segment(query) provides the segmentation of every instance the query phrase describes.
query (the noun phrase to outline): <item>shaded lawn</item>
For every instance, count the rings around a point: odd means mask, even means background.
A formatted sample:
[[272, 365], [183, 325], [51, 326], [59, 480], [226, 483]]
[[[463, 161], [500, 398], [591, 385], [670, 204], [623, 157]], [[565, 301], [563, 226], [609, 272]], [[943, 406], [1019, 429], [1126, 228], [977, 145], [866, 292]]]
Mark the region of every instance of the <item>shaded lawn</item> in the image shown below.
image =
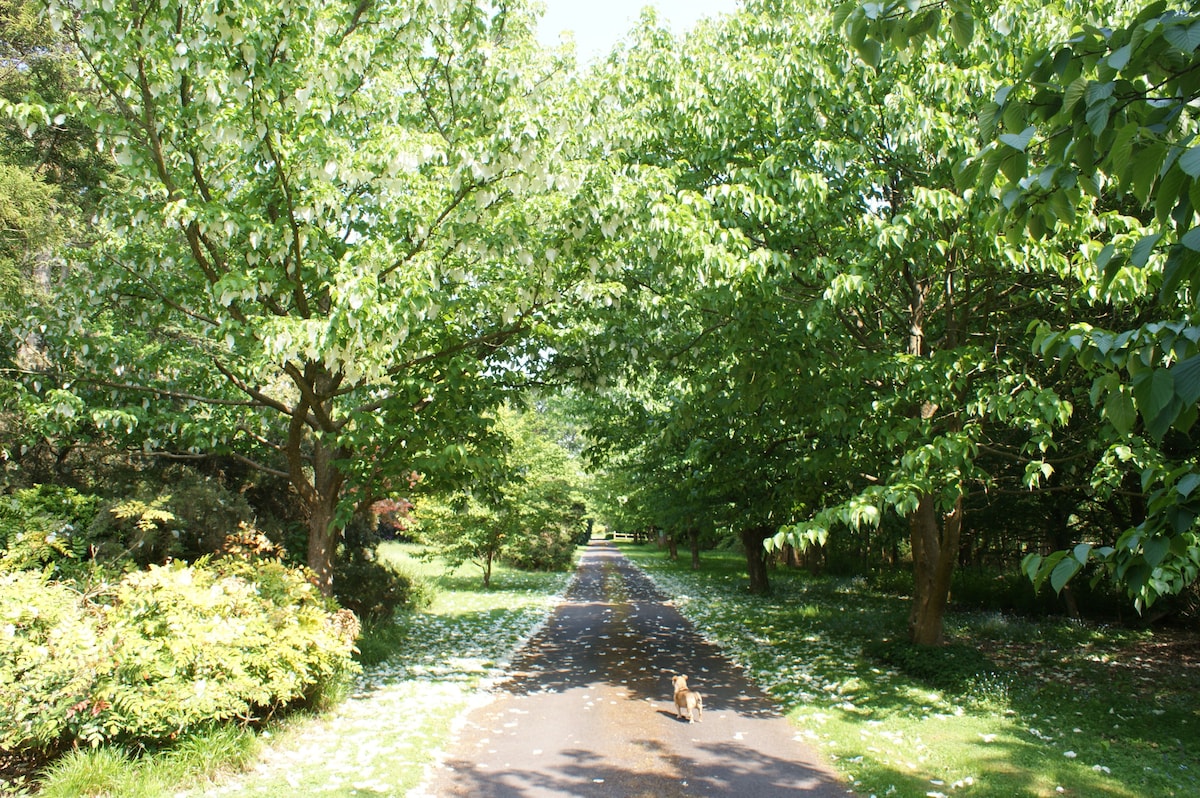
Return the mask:
[[647, 570], [702, 632], [718, 643], [781, 703], [804, 738], [824, 752], [862, 795], [924, 796], [1104, 796], [1135, 798], [1200, 794], [1200, 646], [1194, 635], [1073, 624], [1056, 619], [1033, 621], [989, 613], [951, 613], [946, 628], [953, 643], [982, 651], [991, 663], [954, 689], [939, 688], [906, 675], [863, 651], [879, 640], [904, 637], [908, 608], [907, 598], [872, 591], [863, 579], [814, 578], [802, 572], [773, 571], [774, 595], [754, 598], [745, 591], [744, 560], [734, 553], [707, 553], [701, 572], [692, 573], [689, 562], [670, 563], [653, 547], [623, 546], [624, 551]]

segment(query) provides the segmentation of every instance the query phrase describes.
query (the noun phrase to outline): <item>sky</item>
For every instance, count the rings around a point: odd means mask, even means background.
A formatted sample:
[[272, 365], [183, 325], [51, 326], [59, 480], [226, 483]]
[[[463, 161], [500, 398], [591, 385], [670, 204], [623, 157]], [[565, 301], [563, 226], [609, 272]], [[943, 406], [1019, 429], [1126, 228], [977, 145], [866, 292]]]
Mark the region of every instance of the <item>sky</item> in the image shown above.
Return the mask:
[[553, 47], [559, 44], [562, 30], [573, 30], [579, 62], [583, 64], [607, 54], [613, 45], [632, 29], [644, 6], [651, 5], [658, 9], [660, 19], [668, 23], [674, 33], [679, 34], [688, 30], [701, 18], [734, 11], [738, 0], [544, 0], [546, 12], [539, 25], [538, 38], [544, 45]]

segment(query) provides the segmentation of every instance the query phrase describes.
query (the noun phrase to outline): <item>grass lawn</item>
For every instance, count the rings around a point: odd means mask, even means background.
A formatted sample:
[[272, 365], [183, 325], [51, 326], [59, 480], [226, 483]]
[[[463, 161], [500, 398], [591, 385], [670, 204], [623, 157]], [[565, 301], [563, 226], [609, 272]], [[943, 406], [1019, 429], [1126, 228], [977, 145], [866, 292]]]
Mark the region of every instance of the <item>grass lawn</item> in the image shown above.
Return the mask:
[[818, 578], [782, 570], [772, 572], [773, 595], [763, 599], [745, 593], [744, 559], [731, 553], [706, 553], [701, 572], [691, 572], [688, 557], [672, 564], [654, 547], [623, 546], [698, 627], [751, 673], [783, 706], [802, 734], [853, 783], [856, 794], [922, 798], [942, 796], [1104, 796], [1134, 798], [1200, 795], [1200, 641], [1193, 635], [1106, 628], [1054, 620], [1032, 621], [986, 613], [951, 613], [946, 620], [953, 651], [973, 664], [970, 671], [923, 657], [927, 679], [916, 678], [878, 658], [879, 640], [904, 638], [908, 600], [870, 590], [863, 579]]

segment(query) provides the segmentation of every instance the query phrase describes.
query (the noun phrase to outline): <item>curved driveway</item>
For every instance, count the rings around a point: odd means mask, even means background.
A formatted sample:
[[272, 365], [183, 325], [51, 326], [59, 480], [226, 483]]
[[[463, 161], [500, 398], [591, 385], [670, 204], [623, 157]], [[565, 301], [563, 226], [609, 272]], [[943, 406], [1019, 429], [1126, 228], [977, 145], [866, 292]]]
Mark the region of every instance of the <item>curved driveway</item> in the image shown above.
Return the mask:
[[[655, 589], [649, 579], [611, 545], [594, 542], [581, 558], [577, 578], [543, 629], [515, 658], [510, 680], [496, 688], [495, 700], [471, 713], [453, 749], [422, 790], [426, 795], [483, 798], [540, 798], [548, 795], [623, 798], [736, 795], [740, 798], [779, 796], [845, 797], [850, 790], [797, 739], [797, 730], [781, 717], [773, 703], [711, 644], [706, 642]], [[693, 724], [676, 719], [669, 680], [674, 673], [687, 673], [691, 686], [705, 696], [704, 721]]]

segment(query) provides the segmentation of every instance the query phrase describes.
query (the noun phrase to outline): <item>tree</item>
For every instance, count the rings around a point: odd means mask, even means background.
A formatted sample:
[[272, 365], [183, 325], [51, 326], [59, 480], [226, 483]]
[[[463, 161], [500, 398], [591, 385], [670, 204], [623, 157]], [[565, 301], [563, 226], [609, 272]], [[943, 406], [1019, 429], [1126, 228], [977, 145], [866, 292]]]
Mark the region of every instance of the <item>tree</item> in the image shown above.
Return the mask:
[[[1195, 322], [1195, 282], [1200, 270], [1200, 234], [1195, 233], [1200, 151], [1195, 145], [1199, 18], [1194, 9], [1171, 8], [1167, 3], [1113, 3], [1060, 9], [1075, 25], [1069, 35], [1041, 36], [1020, 67], [1004, 61], [998, 65], [1003, 84], [980, 109], [982, 149], [962, 165], [960, 183], [973, 184], [999, 201], [993, 229], [1014, 239], [1054, 236], [1074, 244], [1093, 308], [1104, 317], [1111, 306], [1140, 308], [1131, 325], [1043, 324], [1038, 349], [1047, 360], [1078, 369], [1094, 381], [1090, 400], [1116, 432], [1101, 463], [1122, 462], [1139, 474], [1147, 515], [1112, 541], [1085, 541], [1047, 557], [1031, 556], [1024, 566], [1037, 585], [1048, 579], [1058, 590], [1095, 559], [1144, 607], [1193, 583], [1200, 574], [1200, 551], [1194, 521], [1200, 512], [1194, 446], [1179, 456], [1177, 444], [1162, 445], [1168, 436], [1186, 437], [1195, 423], [1200, 395], [1200, 331]], [[846, 4], [839, 11], [864, 58], [876, 62], [886, 40], [910, 45], [938, 25], [940, 11], [898, 4]], [[975, 34], [975, 11], [969, 3], [946, 3], [959, 46], [966, 47]], [[1070, 234], [1081, 200], [1095, 220], [1088, 235]], [[1111, 492], [1113, 469], [1105, 465], [1094, 478], [1101, 491]]]
[[471, 487], [447, 494], [429, 496], [417, 503], [415, 514], [420, 524], [422, 541], [431, 545], [433, 552], [454, 567], [473, 561], [480, 568], [484, 587], [490, 587], [494, 564], [501, 559], [522, 568], [556, 570], [569, 566], [584, 523], [584, 478], [577, 462], [557, 438], [558, 427], [544, 410], [503, 407], [497, 412], [496, 431], [503, 439], [503, 450], [490, 473], [481, 474]]
[[85, 400], [93, 419], [120, 424], [132, 445], [177, 458], [224, 452], [288, 480], [308, 518], [308, 563], [328, 592], [339, 526], [414, 470], [437, 476], [469, 471], [484, 412], [501, 400], [504, 376], [535, 343], [557, 301], [579, 280], [568, 226], [583, 171], [555, 155], [559, 118], [552, 113], [557, 65], [543, 59], [532, 42], [530, 15], [517, 3], [306, 2], [284, 8], [252, 0], [234, 3], [182, 0], [142, 8], [102, 3], [50, 4], [49, 20], [77, 46], [101, 100], [87, 106], [89, 120], [120, 167], [128, 189], [105, 199], [100, 240], [56, 300], [43, 340], [59, 370], [52, 378]]
[[[984, 469], [999, 460], [1019, 465], [1019, 486], [1035, 487], [1052, 472], [1053, 429], [1069, 420], [1071, 406], [1053, 390], [1055, 375], [1030, 353], [1026, 329], [1040, 307], [1066, 308], [1073, 283], [1069, 261], [1051, 242], [1011, 244], [993, 234], [990, 199], [955, 187], [956, 164], [976, 151], [975, 137], [957, 121], [973, 112], [975, 97], [996, 85], [981, 53], [1019, 58], [1023, 41], [989, 39], [979, 54], [961, 55], [943, 38], [931, 39], [927, 53], [863, 64], [835, 46], [837, 32], [817, 10], [806, 3], [755, 2], [723, 24], [702, 27], [681, 46], [649, 30], [623, 63], [628, 89], [617, 106], [625, 112], [626, 157], [651, 174], [664, 174], [675, 189], [659, 202], [659, 253], [628, 272], [623, 307], [633, 317], [644, 310], [638, 351], [654, 353], [656, 368], [679, 375], [678, 408], [662, 434], [678, 431], [685, 462], [711, 469], [708, 485], [726, 484], [749, 500], [731, 512], [746, 522], [760, 511], [775, 543], [823, 543], [832, 527], [876, 525], [892, 512], [907, 520], [916, 583], [909, 633], [917, 643], [939, 643], [952, 573], [960, 553], [965, 499], [1011, 478], [1012, 468]], [[689, 288], [671, 269], [676, 258], [700, 273], [700, 286]], [[657, 320], [656, 297], [672, 308]]]

